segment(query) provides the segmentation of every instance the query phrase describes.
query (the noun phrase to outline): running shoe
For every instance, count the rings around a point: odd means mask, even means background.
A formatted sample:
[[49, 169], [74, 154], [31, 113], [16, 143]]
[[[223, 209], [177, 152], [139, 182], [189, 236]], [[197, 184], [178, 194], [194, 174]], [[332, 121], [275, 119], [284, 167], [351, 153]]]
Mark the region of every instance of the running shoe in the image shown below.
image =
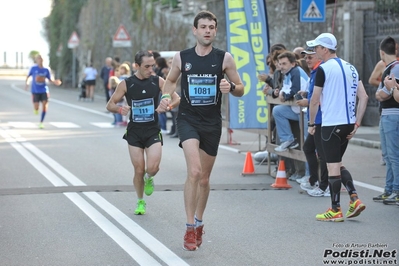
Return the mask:
[[193, 227], [188, 227], [185, 234], [184, 238], [184, 242], [183, 249], [189, 251], [193, 251], [197, 250], [196, 237], [196, 229]]
[[297, 179], [301, 179], [302, 178], [299, 174], [295, 173], [291, 175], [291, 177], [290, 175], [288, 179], [291, 181], [296, 181]]
[[325, 213], [319, 214], [316, 215], [316, 220], [321, 221], [339, 222], [343, 222], [344, 220], [341, 210], [338, 210], [336, 213], [333, 209], [329, 208]]
[[372, 200], [377, 201], [382, 201], [388, 198], [391, 194], [392, 193], [389, 193], [385, 191], [384, 190], [384, 194], [383, 192], [382, 194], [372, 198], [374, 199]]
[[351, 201], [349, 205], [349, 209], [346, 214], [346, 217], [349, 218], [353, 218], [359, 216], [361, 212], [365, 210], [366, 206], [359, 200], [361, 199], [358, 199], [354, 202]]
[[141, 199], [143, 200], [138, 200], [137, 203], [137, 207], [135, 211], [135, 214], [138, 215], [144, 215], [146, 212], [146, 204], [145, 200]]
[[145, 183], [144, 186], [144, 191], [147, 196], [149, 196], [153, 193], [154, 189], [154, 186], [153, 177], [149, 177], [151, 178], [144, 178]]
[[201, 246], [202, 242], [202, 235], [206, 233], [205, 232], [203, 229], [204, 225], [202, 225], [197, 227], [196, 228], [196, 244], [198, 248]]
[[296, 140], [288, 140], [290, 141], [286, 141], [282, 143], [277, 148], [276, 146], [275, 151], [280, 152], [286, 151], [295, 141]]
[[34, 108], [34, 114], [37, 115], [39, 114], [39, 110], [35, 110]]
[[324, 196], [326, 197], [330, 197], [331, 195], [329, 187], [328, 186], [324, 192]]
[[300, 183], [300, 188], [306, 191], [312, 190], [318, 187], [318, 182], [317, 182], [313, 185], [312, 185], [308, 182], [304, 183]]
[[[324, 191], [318, 187], [315, 187], [315, 188], [311, 190], [307, 190], [307, 194], [310, 196], [315, 197], [323, 197], [323, 196], [327, 197], [327, 192], [328, 188]], [[328, 190], [328, 192], [328, 198], [330, 195]]]
[[399, 202], [399, 193], [398, 191], [394, 191], [390, 196], [383, 200], [383, 203], [387, 205], [391, 204], [395, 204], [395, 203]]
[[296, 179], [296, 181], [298, 184], [307, 183], [309, 182], [309, 177], [311, 176], [303, 176], [302, 178]]
[[39, 123], [39, 127], [40, 129], [44, 129], [44, 124], [43, 123]]

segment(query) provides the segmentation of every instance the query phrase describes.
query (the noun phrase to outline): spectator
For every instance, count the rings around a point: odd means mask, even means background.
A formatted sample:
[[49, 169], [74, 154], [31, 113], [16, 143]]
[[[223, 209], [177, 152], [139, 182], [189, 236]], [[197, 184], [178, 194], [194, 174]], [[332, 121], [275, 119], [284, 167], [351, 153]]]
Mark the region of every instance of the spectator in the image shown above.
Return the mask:
[[[301, 68], [296, 65], [296, 60], [295, 55], [291, 52], [286, 51], [278, 56], [278, 60], [281, 71], [285, 76], [282, 89], [275, 89], [272, 94], [274, 98], [279, 98], [283, 102], [294, 99], [292, 98], [297, 92], [301, 90], [305, 91], [307, 83], [308, 76]], [[280, 139], [281, 145], [275, 148], [276, 151], [281, 152], [287, 150], [288, 148], [292, 149], [298, 147], [299, 145], [292, 132], [290, 125], [289, 120], [299, 121], [300, 117], [299, 116], [301, 108], [298, 106], [278, 105], [273, 108], [273, 116], [276, 123], [277, 133]]]
[[98, 74], [96, 69], [93, 66], [91, 62], [84, 70], [84, 73], [83, 78], [85, 82], [86, 88], [86, 99], [91, 99], [89, 100], [94, 101], [94, 91], [96, 83], [96, 79]]
[[[167, 72], [169, 68], [167, 62], [165, 58], [160, 56], [155, 59], [156, 63], [155, 72], [155, 74], [159, 76], [159, 77], [166, 78], [165, 75]], [[166, 113], [163, 112], [158, 114], [161, 131], [162, 134], [166, 134], [168, 133], [167, 128], [167, 117]], [[162, 96], [162, 92], [160, 92], [160, 97]]]
[[381, 78], [383, 82], [381, 82], [376, 92], [376, 98], [380, 103], [381, 108], [380, 127], [380, 134], [382, 155], [386, 164], [386, 180], [384, 193], [378, 196], [372, 199], [378, 201], [383, 201], [384, 204], [394, 204], [399, 202], [399, 132], [397, 126], [399, 123], [399, 103], [392, 97], [396, 87], [394, 76], [399, 78], [399, 62], [396, 57], [396, 41], [391, 37], [386, 37], [380, 44], [380, 55], [383, 62], [387, 65], [383, 73]]
[[[327, 166], [323, 154], [321, 135], [321, 111], [319, 106], [315, 120], [315, 124], [316, 130], [314, 135], [308, 134], [304, 143], [303, 148], [308, 164], [310, 177], [306, 182], [300, 183], [300, 187], [304, 190], [311, 196], [317, 197], [326, 196], [330, 196], [328, 185], [328, 177]], [[309, 81], [308, 82], [308, 87], [307, 92], [300, 92], [303, 98], [303, 99], [297, 101], [298, 106], [307, 107], [313, 94], [315, 78], [317, 70], [322, 61], [315, 55], [314, 49], [308, 48], [301, 53], [305, 54], [305, 61], [307, 62], [309, 69], [312, 69]], [[319, 179], [319, 167], [321, 175]], [[309, 120], [309, 114], [307, 111], [307, 116]]]
[[[351, 174], [342, 164], [342, 158], [346, 150], [349, 141], [354, 135], [357, 129], [360, 125], [367, 105], [368, 97], [355, 67], [349, 63], [337, 57], [336, 53], [337, 43], [335, 36], [329, 33], [322, 33], [314, 40], [308, 41], [307, 45], [314, 48], [317, 57], [325, 63], [320, 65], [316, 73], [315, 84], [313, 94], [309, 106], [309, 122], [308, 129], [309, 133], [314, 135], [316, 130], [315, 123], [316, 116], [319, 106], [321, 106], [322, 118], [322, 124], [321, 129], [323, 153], [328, 167], [328, 177], [331, 196], [331, 207], [326, 212], [316, 215], [316, 219], [320, 221], [329, 221], [340, 222], [344, 221], [340, 204], [341, 181], [343, 183], [349, 194], [350, 199], [349, 208], [346, 214], [346, 218], [352, 218], [358, 216], [366, 207], [361, 201], [355, 188]], [[355, 111], [356, 101], [357, 96], [359, 100]]]
[[105, 64], [102, 68], [100, 74], [100, 76], [103, 81], [106, 98], [106, 102], [108, 102], [110, 98], [109, 91], [110, 88], [108, 86], [110, 74], [110, 72], [112, 68], [112, 59], [111, 57], [107, 57], [105, 60]]

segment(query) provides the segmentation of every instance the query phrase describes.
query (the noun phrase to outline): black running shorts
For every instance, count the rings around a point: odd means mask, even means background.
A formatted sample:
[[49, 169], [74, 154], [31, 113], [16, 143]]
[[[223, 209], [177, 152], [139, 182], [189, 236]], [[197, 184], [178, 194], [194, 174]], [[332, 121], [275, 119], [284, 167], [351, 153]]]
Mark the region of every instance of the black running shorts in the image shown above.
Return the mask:
[[158, 127], [154, 127], [148, 128], [142, 127], [144, 128], [135, 128], [130, 130], [126, 130], [126, 133], [123, 135], [123, 139], [125, 139], [131, 147], [132, 146], [138, 147], [143, 149], [149, 147], [155, 143], [161, 142], [161, 145], [163, 145], [163, 140], [161, 132], [160, 134], [160, 130]]
[[344, 124], [346, 125], [326, 126], [322, 126], [321, 129], [322, 145], [325, 158], [327, 163], [337, 163], [342, 161], [342, 158], [346, 150], [348, 143], [347, 136], [352, 132], [354, 128], [354, 124]]
[[216, 156], [217, 154], [221, 136], [221, 122], [214, 125], [205, 125], [199, 121], [192, 119], [188, 117], [179, 116], [177, 119], [177, 125], [178, 133], [180, 140], [179, 146], [182, 147], [181, 143], [189, 139], [197, 139], [199, 142], [199, 148], [206, 152], [209, 156]]
[[46, 93], [33, 93], [32, 96], [33, 102], [35, 103], [39, 102], [48, 101], [48, 94]]

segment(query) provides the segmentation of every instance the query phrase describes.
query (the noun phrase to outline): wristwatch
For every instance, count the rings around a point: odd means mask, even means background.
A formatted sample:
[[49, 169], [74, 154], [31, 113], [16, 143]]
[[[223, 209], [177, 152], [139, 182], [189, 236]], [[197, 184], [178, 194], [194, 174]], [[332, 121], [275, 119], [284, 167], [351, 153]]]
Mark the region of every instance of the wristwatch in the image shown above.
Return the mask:
[[233, 82], [229, 81], [231, 82], [229, 82], [231, 87], [230, 88], [230, 92], [233, 92], [235, 90], [236, 86]]

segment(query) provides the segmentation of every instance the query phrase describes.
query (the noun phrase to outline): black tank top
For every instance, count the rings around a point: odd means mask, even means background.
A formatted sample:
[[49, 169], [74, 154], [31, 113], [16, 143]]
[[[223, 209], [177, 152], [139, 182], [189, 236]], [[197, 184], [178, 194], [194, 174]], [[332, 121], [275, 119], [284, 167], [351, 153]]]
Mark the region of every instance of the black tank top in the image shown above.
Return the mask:
[[226, 52], [215, 47], [207, 56], [199, 56], [195, 51], [195, 47], [180, 52], [181, 60], [181, 70], [182, 74], [181, 79], [181, 101], [179, 107], [179, 116], [189, 116], [196, 120], [206, 121], [211, 124], [215, 124], [221, 122], [221, 94], [219, 86], [221, 80], [224, 76], [222, 63]]
[[[395, 97], [392, 97], [388, 99], [388, 100], [380, 102], [380, 107], [384, 109], [389, 108], [399, 108], [399, 103], [393, 98]], [[392, 67], [399, 63], [398, 61], [394, 61], [388, 65], [384, 71], [382, 75], [380, 87], [384, 87], [384, 82], [385, 77], [390, 75]], [[397, 79], [396, 76], [395, 78]]]
[[158, 113], [154, 110], [158, 107], [159, 101], [160, 90], [159, 85], [159, 76], [151, 76], [150, 78], [141, 80], [135, 75], [133, 75], [126, 79], [125, 79], [127, 91], [125, 95], [128, 104], [131, 108], [130, 117], [128, 128], [135, 127], [133, 128], [139, 127], [158, 126]]

